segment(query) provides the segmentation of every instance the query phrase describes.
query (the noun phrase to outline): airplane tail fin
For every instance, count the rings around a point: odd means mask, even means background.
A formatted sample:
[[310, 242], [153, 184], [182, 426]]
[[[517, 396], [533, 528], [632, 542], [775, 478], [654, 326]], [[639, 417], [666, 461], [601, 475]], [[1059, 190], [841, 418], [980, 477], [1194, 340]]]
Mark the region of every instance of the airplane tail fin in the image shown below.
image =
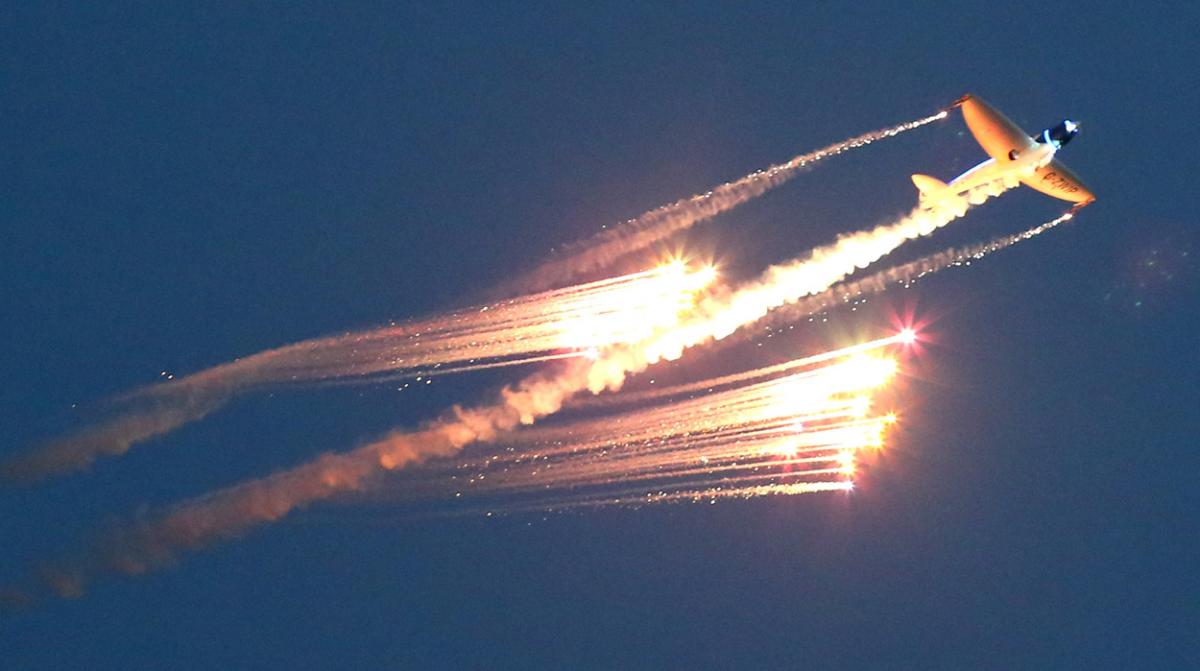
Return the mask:
[[930, 176], [921, 174], [913, 174], [912, 181], [920, 193], [920, 200], [923, 202], [935, 198], [947, 189], [948, 185], [940, 180]]

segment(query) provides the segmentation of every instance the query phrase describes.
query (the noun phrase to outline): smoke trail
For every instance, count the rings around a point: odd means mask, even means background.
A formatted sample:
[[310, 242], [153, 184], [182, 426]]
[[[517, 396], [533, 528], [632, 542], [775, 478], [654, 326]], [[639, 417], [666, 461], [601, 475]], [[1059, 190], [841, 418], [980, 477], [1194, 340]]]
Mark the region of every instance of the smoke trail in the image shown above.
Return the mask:
[[637, 251], [746, 202], [790, 180], [803, 170], [822, 160], [920, 127], [947, 117], [949, 112], [941, 111], [934, 115], [863, 134], [752, 173], [734, 181], [722, 184], [702, 194], [698, 194], [652, 210], [565, 249], [562, 257], [550, 261], [511, 284], [498, 289], [499, 296], [524, 291], [537, 291], [608, 266], [627, 254]]
[[[415, 432], [397, 432], [346, 453], [324, 455], [312, 462], [256, 480], [248, 481], [178, 505], [110, 536], [105, 551], [86, 564], [54, 572], [50, 585], [62, 596], [80, 593], [85, 578], [91, 573], [109, 571], [136, 574], [167, 564], [182, 550], [196, 550], [245, 533], [259, 525], [280, 519], [293, 511], [344, 493], [363, 491], [375, 486], [385, 473], [431, 459], [454, 455], [471, 442], [494, 440], [499, 433], [530, 424], [561, 409], [567, 399], [586, 390], [594, 393], [619, 390], [628, 375], [640, 372], [656, 361], [680, 357], [685, 349], [724, 338], [741, 326], [758, 320], [769, 311], [821, 291], [884, 256], [908, 240], [932, 233], [961, 215], [958, 206], [918, 209], [896, 222], [839, 238], [832, 244], [813, 250], [806, 259], [770, 267], [758, 281], [705, 298], [685, 321], [638, 344], [608, 348], [597, 360], [572, 360], [556, 370], [540, 372], [501, 390], [495, 402], [470, 409], [455, 406], [447, 415]], [[970, 202], [981, 202], [1011, 187], [1008, 183], [982, 186], [970, 195]]]
[[126, 453], [133, 444], [163, 435], [185, 424], [201, 419], [224, 405], [227, 396], [209, 393], [205, 388], [199, 388], [191, 392], [165, 401], [159, 401], [148, 407], [121, 415], [102, 424], [56, 441], [0, 464], [0, 479], [9, 483], [32, 483], [53, 475], [86, 468], [100, 456], [114, 456]]
[[[907, 286], [919, 279], [950, 268], [968, 265], [989, 255], [1043, 234], [1073, 219], [1081, 207], [1076, 206], [1058, 217], [1018, 233], [997, 237], [985, 242], [949, 249], [922, 257], [914, 261], [883, 270], [860, 279], [841, 283], [823, 292], [808, 297], [774, 311], [754, 325], [766, 327], [789, 323], [865, 296], [881, 293], [898, 284]], [[753, 337], [758, 329], [752, 330], [743, 331], [743, 337]]]
[[680, 262], [656, 269], [460, 311], [412, 323], [303, 342], [263, 352], [166, 383], [138, 390], [119, 399], [121, 409], [110, 419], [0, 464], [0, 477], [10, 482], [32, 482], [53, 475], [86, 468], [99, 457], [121, 455], [134, 445], [162, 435], [216, 411], [234, 395], [271, 386], [368, 379], [383, 372], [408, 376], [466, 371], [583, 355], [593, 348], [636, 342], [671, 324], [679, 312], [690, 307], [695, 294], [715, 278], [710, 267], [693, 272]]
[[541, 372], [501, 391], [496, 402], [475, 409], [453, 408], [446, 416], [410, 433], [398, 431], [346, 453], [328, 453], [309, 463], [259, 479], [246, 482], [176, 505], [149, 519], [143, 519], [106, 537], [95, 554], [80, 564], [58, 566], [43, 572], [45, 581], [58, 595], [68, 597], [81, 595], [86, 580], [94, 574], [111, 571], [127, 574], [138, 574], [170, 564], [180, 551], [201, 549], [217, 541], [238, 537], [256, 526], [279, 519], [298, 508], [345, 493], [360, 491], [376, 485], [386, 473], [437, 457], [451, 456], [471, 442], [493, 440], [497, 434], [558, 410], [563, 400], [587, 386], [591, 361], [568, 361], [561, 370]]
[[645, 354], [651, 362], [677, 359], [685, 349], [716, 340], [722, 340], [744, 326], [755, 323], [772, 311], [824, 291], [857, 271], [867, 267], [909, 240], [929, 235], [963, 215], [970, 206], [980, 204], [1016, 186], [1017, 181], [1008, 180], [979, 185], [960, 199], [918, 207], [897, 222], [843, 236], [832, 244], [815, 249], [807, 258], [770, 267], [758, 281], [727, 292], [714, 291], [698, 303], [694, 316], [645, 347]]

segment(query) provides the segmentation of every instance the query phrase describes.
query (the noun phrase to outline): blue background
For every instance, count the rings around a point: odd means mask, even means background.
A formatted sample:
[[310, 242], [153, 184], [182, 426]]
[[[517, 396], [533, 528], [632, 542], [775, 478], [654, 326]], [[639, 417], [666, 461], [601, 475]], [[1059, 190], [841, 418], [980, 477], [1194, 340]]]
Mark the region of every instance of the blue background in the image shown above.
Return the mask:
[[[2, 174], [0, 449], [11, 455], [87, 420], [93, 403], [122, 390], [304, 338], [431, 312], [470, 299], [539, 262], [551, 249], [645, 210], [852, 134], [928, 114], [969, 90], [983, 95], [1032, 132], [1071, 115], [1084, 131], [1062, 156], [1100, 197], [1074, 224], [982, 262], [886, 295], [874, 311], [844, 312], [737, 360], [696, 353], [693, 375], [781, 360], [824, 347], [847, 332], [887, 329], [888, 315], [916, 310], [932, 338], [899, 399], [905, 422], [853, 494], [550, 515], [414, 520], [385, 505], [323, 506], [144, 578], [103, 581], [81, 600], [49, 602], [0, 621], [4, 668], [1190, 668], [1199, 665], [1198, 378], [1194, 172], [1198, 10], [1191, 4], [1002, 4], [965, 1], [938, 8], [863, 2], [837, 6], [686, 4], [503, 4], [70, 5], [9, 8], [0, 24], [0, 170]], [[477, 399], [520, 372], [441, 379], [418, 391], [376, 387], [257, 395], [87, 474], [32, 489], [0, 490], [1, 578], [19, 582], [38, 561], [79, 545], [99, 524], [356, 444], [394, 426], [411, 426], [455, 401]], [[715, 251], [732, 274], [747, 273], [912, 207], [911, 171], [949, 178], [983, 158], [957, 118], [836, 159], [785, 187], [697, 229], [693, 244]], [[1024, 229], [1059, 214], [1062, 204], [1023, 189], [988, 205], [903, 256]]]

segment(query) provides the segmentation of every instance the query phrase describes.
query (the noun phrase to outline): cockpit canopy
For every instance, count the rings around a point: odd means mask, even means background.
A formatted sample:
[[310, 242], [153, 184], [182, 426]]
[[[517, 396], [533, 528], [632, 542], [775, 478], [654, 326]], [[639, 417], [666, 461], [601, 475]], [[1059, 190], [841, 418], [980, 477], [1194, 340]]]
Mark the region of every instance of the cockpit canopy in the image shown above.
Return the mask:
[[1044, 143], [1052, 143], [1056, 148], [1060, 148], [1071, 140], [1079, 131], [1079, 125], [1068, 119], [1066, 119], [1057, 125], [1043, 132], [1038, 141]]

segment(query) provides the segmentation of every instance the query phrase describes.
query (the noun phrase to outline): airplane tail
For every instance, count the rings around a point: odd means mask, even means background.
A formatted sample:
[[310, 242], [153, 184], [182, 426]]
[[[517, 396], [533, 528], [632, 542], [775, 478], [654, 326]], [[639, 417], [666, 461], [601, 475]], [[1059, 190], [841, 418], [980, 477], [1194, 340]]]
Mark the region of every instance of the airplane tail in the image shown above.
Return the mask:
[[912, 180], [920, 194], [920, 201], [923, 203], [937, 198], [948, 189], [947, 184], [931, 176], [920, 174], [913, 174]]

